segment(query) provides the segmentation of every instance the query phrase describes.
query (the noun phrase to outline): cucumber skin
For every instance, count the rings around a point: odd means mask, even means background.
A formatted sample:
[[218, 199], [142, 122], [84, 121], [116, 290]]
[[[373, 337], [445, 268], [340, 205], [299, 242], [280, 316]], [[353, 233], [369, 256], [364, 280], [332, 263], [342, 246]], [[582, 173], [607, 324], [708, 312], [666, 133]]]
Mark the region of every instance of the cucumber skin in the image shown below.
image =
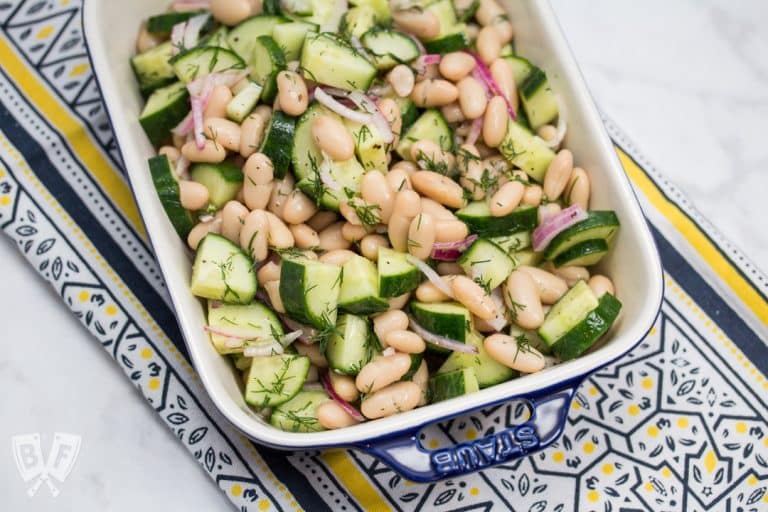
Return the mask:
[[179, 236], [185, 240], [190, 231], [194, 225], [194, 221], [190, 212], [182, 207], [180, 197], [178, 184], [172, 173], [170, 166], [170, 161], [166, 155], [159, 155], [149, 159], [148, 162], [150, 171], [154, 185], [163, 207], [171, 222]]
[[[575, 245], [563, 252], [554, 259], [555, 266], [559, 268], [570, 264], [574, 264], [584, 266], [590, 266], [596, 264], [608, 251], [608, 244], [602, 239], [594, 239], [584, 241]], [[581, 261], [582, 258], [588, 258], [588, 261]]]
[[444, 54], [459, 51], [468, 48], [469, 43], [465, 34], [463, 33], [456, 33], [452, 34], [448, 34], [439, 39], [423, 42], [424, 46], [428, 54]]
[[386, 311], [389, 307], [389, 303], [384, 299], [377, 297], [369, 297], [359, 300], [343, 304], [339, 303], [339, 308], [350, 313], [361, 315], [368, 315]]
[[[458, 314], [454, 315], [450, 315], [445, 313], [437, 313], [424, 308], [417, 302], [410, 303], [410, 310], [417, 323], [426, 330], [438, 335], [460, 342], [466, 343], [468, 330], [467, 321], [469, 314], [460, 318]], [[430, 350], [437, 352], [447, 353], [447, 350], [428, 343]], [[463, 308], [459, 303], [454, 304]]]
[[[322, 403], [332, 400], [324, 391], [302, 391], [298, 393], [290, 400], [280, 405], [275, 408], [270, 419], [270, 424], [275, 427], [282, 430], [292, 432], [316, 432], [326, 430], [317, 419], [317, 409]], [[299, 417], [312, 420], [299, 423], [292, 420], [288, 412], [293, 413], [294, 417]], [[291, 408], [299, 405], [303, 405], [303, 407]], [[309, 411], [307, 405], [312, 406]]]
[[576, 237], [583, 232], [602, 227], [606, 228], [615, 227], [608, 237], [606, 237], [606, 241], [610, 241], [613, 237], [620, 226], [620, 222], [614, 211], [610, 210], [595, 210], [588, 212], [587, 219], [574, 225], [558, 234], [549, 244], [544, 252], [544, 257], [548, 260], [552, 260], [562, 252], [576, 244], [567, 245], [571, 238]]
[[277, 84], [276, 79], [278, 73], [286, 68], [286, 63], [284, 53], [271, 36], [267, 35], [262, 35], [257, 38], [259, 42], [263, 45], [269, 54], [276, 58], [274, 63], [276, 68], [266, 79], [262, 86], [261, 102], [267, 104], [272, 103], [277, 95]]
[[380, 276], [379, 280], [380, 288], [379, 292], [381, 297], [386, 298], [397, 297], [415, 290], [419, 285], [421, 281], [421, 276], [417, 268], [405, 274], [401, 274], [396, 276]]
[[489, 237], [505, 235], [522, 231], [529, 231], [536, 227], [538, 220], [537, 208], [531, 206], [530, 208], [518, 209], [505, 216], [499, 217], [474, 217], [462, 213], [462, 209], [456, 212], [456, 216], [467, 225], [471, 233], [476, 234], [481, 237]]
[[465, 395], [479, 390], [479, 388], [473, 368], [466, 368], [436, 375], [429, 379], [429, 394], [431, 403], [437, 402]]
[[274, 167], [274, 171], [276, 179], [283, 179], [285, 176], [291, 164], [293, 148], [293, 144], [296, 122], [296, 118], [289, 116], [281, 111], [274, 111], [270, 123], [270, 128], [260, 149], [262, 153], [269, 157]]
[[280, 285], [280, 294], [283, 305], [287, 313], [298, 322], [315, 325], [314, 319], [310, 318], [305, 312], [305, 306], [304, 302], [297, 300], [299, 298], [297, 294], [293, 293], [282, 294], [283, 283], [289, 283], [297, 290], [303, 290], [305, 286], [305, 266], [293, 262], [288, 259], [283, 259], [281, 264]]
[[622, 306], [621, 302], [609, 293], [605, 293], [599, 300], [598, 307], [589, 313], [586, 318], [563, 336], [552, 346], [552, 352], [563, 361], [569, 360], [578, 357], [593, 345], [610, 328], [620, 312]]

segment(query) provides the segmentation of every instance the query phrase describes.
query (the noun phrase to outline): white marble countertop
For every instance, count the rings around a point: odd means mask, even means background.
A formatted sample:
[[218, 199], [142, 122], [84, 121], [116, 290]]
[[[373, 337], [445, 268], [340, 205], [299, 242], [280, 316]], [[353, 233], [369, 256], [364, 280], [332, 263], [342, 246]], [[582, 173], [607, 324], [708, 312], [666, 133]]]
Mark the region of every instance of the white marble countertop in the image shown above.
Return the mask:
[[[768, 269], [768, 232], [763, 228], [765, 195], [768, 190], [768, 146], [765, 142], [768, 120], [768, 34], [759, 23], [768, 16], [768, 8], [763, 0], [741, 0], [736, 8], [728, 0], [680, 1], [552, 0], [563, 27], [600, 107], [615, 121], [668, 178], [677, 184], [716, 226], [766, 273]], [[0, 446], [0, 492], [4, 510], [227, 510], [229, 503], [155, 415], [109, 357], [86, 332], [5, 238], [0, 241], [4, 293], [0, 298], [5, 349], [0, 357]], [[10, 437], [17, 433], [40, 432], [46, 454], [54, 431], [81, 433], [84, 442], [76, 466], [55, 500], [45, 491], [29, 500], [11, 455]]]

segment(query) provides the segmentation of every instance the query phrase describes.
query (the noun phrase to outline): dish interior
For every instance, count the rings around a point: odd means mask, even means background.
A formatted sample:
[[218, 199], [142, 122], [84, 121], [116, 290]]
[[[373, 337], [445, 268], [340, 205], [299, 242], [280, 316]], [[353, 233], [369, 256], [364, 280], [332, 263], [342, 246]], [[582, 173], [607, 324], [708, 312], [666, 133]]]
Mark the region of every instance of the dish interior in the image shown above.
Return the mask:
[[135, 196], [171, 296], [193, 363], [214, 403], [231, 422], [251, 438], [274, 447], [293, 448], [356, 444], [403, 430], [415, 429], [427, 423], [523, 395], [537, 393], [591, 372], [622, 355], [644, 336], [655, 318], [661, 301], [662, 277], [658, 254], [637, 202], [550, 7], [540, 0], [502, 0], [515, 28], [516, 50], [544, 69], [568, 116], [569, 124], [564, 146], [572, 150], [578, 165], [589, 172], [592, 183], [591, 209], [614, 209], [622, 223], [614, 248], [600, 264], [613, 278], [623, 308], [620, 318], [599, 348], [573, 361], [469, 395], [341, 430], [312, 433], [283, 432], [268, 425], [246, 405], [235, 374], [228, 360], [217, 353], [204, 330], [205, 314], [202, 303], [189, 292], [191, 260], [185, 244], [177, 236], [159, 202], [145, 162], [155, 153], [136, 119], [143, 105], [129, 63], [139, 25], [150, 13], [162, 11], [167, 4], [158, 0], [135, 0], [131, 2], [107, 2], [86, 0], [84, 12], [86, 36], [93, 63]]

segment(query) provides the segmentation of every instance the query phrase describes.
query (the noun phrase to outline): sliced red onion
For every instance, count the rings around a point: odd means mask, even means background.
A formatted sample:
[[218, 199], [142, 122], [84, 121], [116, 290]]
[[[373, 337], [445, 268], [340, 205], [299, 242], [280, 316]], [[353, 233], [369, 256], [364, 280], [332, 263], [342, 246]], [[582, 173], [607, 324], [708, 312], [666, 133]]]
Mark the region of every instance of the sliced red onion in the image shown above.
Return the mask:
[[195, 47], [198, 43], [200, 31], [206, 23], [210, 17], [210, 13], [205, 13], [190, 18], [186, 21], [183, 36], [183, 45], [184, 49], [189, 49]]
[[393, 89], [392, 89], [391, 85], [387, 84], [386, 85], [376, 86], [369, 88], [368, 93], [376, 97], [380, 97], [387, 96], [393, 93]]
[[274, 342], [266, 345], [250, 346], [244, 349], [243, 354], [246, 357], [263, 357], [267, 356], [283, 354], [285, 349], [279, 344]]
[[177, 55], [181, 50], [183, 46], [184, 34], [185, 34], [186, 22], [182, 22], [174, 25], [172, 28], [170, 36], [171, 48], [172, 55]]
[[244, 340], [233, 338], [227, 338], [224, 343], [225, 347], [228, 348], [234, 349], [243, 347], [244, 343], [245, 343]]
[[456, 261], [459, 257], [478, 237], [474, 234], [467, 237], [466, 239], [452, 242], [435, 242], [432, 249], [431, 258], [440, 261]]
[[190, 166], [190, 161], [185, 157], [182, 154], [177, 160], [174, 170], [175, 175], [180, 178], [188, 178], [188, 170]]
[[477, 354], [478, 350], [475, 346], [469, 345], [462, 342], [441, 336], [425, 329], [416, 322], [413, 317], [409, 316], [409, 326], [413, 331], [424, 339], [424, 341], [431, 343], [447, 350], [472, 354]]
[[496, 317], [490, 320], [486, 320], [486, 323], [497, 332], [501, 332], [502, 330], [508, 323], [505, 313], [506, 309], [501, 289], [502, 288], [498, 287], [491, 292], [490, 297], [496, 307]]
[[483, 116], [477, 118], [472, 122], [471, 126], [470, 131], [465, 141], [466, 144], [474, 145], [478, 139], [481, 133], [483, 124]]
[[382, 356], [387, 357], [392, 356], [396, 354], [396, 349], [395, 351], [394, 347], [388, 347], [382, 351]]
[[427, 278], [431, 283], [447, 296], [453, 297], [453, 292], [446, 282], [439, 276], [437, 272], [433, 269], [425, 262], [407, 253], [406, 257], [407, 261], [417, 267]]
[[365, 421], [364, 416], [351, 404], [339, 396], [334, 389], [327, 374], [324, 374], [321, 378], [322, 387], [331, 398], [354, 419], [359, 422]]
[[281, 345], [286, 346], [290, 345], [294, 341], [298, 339], [304, 335], [304, 331], [299, 329], [291, 332], [280, 337], [280, 341]]
[[341, 190], [342, 186], [336, 181], [331, 173], [331, 159], [323, 150], [322, 155], [322, 159], [318, 168], [319, 177], [323, 184], [329, 189], [336, 192]]
[[209, 304], [211, 308], [212, 309], [217, 309], [221, 307], [222, 303], [219, 301], [211, 300], [210, 302], [209, 300]]
[[574, 204], [554, 215], [534, 229], [532, 239], [532, 244], [534, 251], [539, 252], [546, 248], [551, 241], [561, 232], [570, 227], [582, 221], [587, 219], [588, 215], [578, 204]]
[[203, 122], [204, 100], [201, 96], [193, 96], [190, 98], [193, 123], [193, 133], [196, 147], [201, 150], [205, 147], [205, 138]]
[[203, 325], [204, 330], [210, 333], [225, 337], [230, 339], [247, 340], [253, 340], [260, 339], [261, 332], [260, 331], [255, 335], [250, 335], [229, 331], [225, 329]]
[[420, 55], [424, 55], [427, 54], [426, 48], [424, 46], [420, 39], [414, 35], [406, 32], [402, 32], [404, 33], [412, 40], [417, 47]]
[[175, 0], [172, 6], [173, 10], [177, 12], [184, 12], [193, 10], [206, 9], [210, 9], [210, 0]]
[[423, 64], [428, 66], [429, 65], [439, 64], [441, 60], [441, 55], [439, 54], [425, 54], [421, 56]]
[[371, 120], [373, 124], [379, 132], [382, 138], [385, 143], [391, 143], [394, 139], [394, 135], [388, 122], [382, 113], [377, 104], [360, 91], [353, 91], [349, 93], [349, 98], [360, 108], [372, 116]]
[[517, 115], [509, 100], [503, 92], [498, 84], [494, 79], [489, 69], [481, 59], [475, 53], [467, 52], [476, 60], [476, 66], [472, 73], [473, 77], [485, 84], [493, 95], [501, 96], [505, 101], [508, 112], [513, 120], [517, 120]]
[[191, 114], [191, 110], [180, 123], [175, 127], [171, 130], [174, 135], [184, 136], [191, 132], [193, 125], [192, 112]]
[[371, 115], [353, 110], [344, 105], [334, 98], [322, 88], [318, 87], [315, 90], [315, 99], [328, 108], [339, 115], [361, 124], [367, 124], [371, 122]]
[[312, 344], [312, 338], [317, 335], [317, 330], [311, 327], [299, 323], [284, 314], [279, 316], [281, 321], [285, 327], [294, 331], [300, 331], [301, 335], [295, 339], [304, 344]]

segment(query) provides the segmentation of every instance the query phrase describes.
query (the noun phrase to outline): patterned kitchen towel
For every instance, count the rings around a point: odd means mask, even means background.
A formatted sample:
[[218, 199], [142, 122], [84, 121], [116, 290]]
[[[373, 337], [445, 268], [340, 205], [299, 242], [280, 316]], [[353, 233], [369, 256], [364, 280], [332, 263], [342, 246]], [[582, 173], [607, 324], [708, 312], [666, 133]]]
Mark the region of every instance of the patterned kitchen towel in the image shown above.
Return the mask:
[[[565, 432], [554, 446], [533, 456], [462, 478], [424, 485], [408, 482], [366, 454], [345, 450], [285, 454], [255, 445], [234, 430], [213, 407], [191, 366], [168, 298], [129, 189], [86, 54], [77, 0], [0, 0], [0, 226], [110, 355], [232, 503], [241, 510], [456, 510], [570, 511], [575, 510], [768, 510], [768, 361], [765, 344], [768, 322], [768, 281], [747, 259], [717, 233], [665, 179], [649, 165], [610, 122], [609, 129], [650, 223], [665, 265], [666, 290], [661, 314], [647, 338], [625, 357], [587, 379], [576, 394]], [[491, 429], [517, 422], [526, 408], [510, 403], [425, 429], [422, 442], [431, 447], [479, 437]]]

